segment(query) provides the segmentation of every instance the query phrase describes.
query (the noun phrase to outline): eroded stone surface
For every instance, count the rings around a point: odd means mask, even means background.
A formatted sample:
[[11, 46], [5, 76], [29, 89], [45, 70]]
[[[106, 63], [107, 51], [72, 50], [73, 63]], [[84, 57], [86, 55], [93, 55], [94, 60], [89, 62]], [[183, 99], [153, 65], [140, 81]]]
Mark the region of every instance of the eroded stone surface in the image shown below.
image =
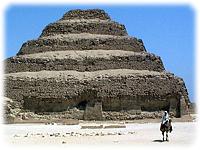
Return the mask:
[[75, 20], [73, 21], [61, 21], [54, 23], [50, 24], [47, 26], [46, 26], [41, 35], [41, 37], [54, 35], [63, 34], [69, 34], [88, 33], [95, 34], [110, 35], [114, 35], [123, 36], [127, 35], [127, 32], [124, 25], [120, 24], [116, 22], [110, 21], [90, 20], [84, 21], [86, 20]]
[[103, 20], [109, 20], [110, 18], [108, 14], [103, 10], [99, 9], [91, 9], [85, 10], [78, 9], [74, 10], [68, 11], [66, 14], [65, 13], [62, 19], [63, 20], [78, 19], [95, 19], [97, 18]]
[[142, 41], [138, 39], [133, 37], [125, 36], [119, 37], [121, 36], [105, 35], [99, 35], [87, 34], [83, 33], [81, 34], [77, 34], [59, 35], [51, 36], [40, 38], [36, 40], [27, 41], [27, 42], [23, 44], [19, 52], [18, 51], [18, 55], [38, 53], [52, 51], [59, 51], [80, 50], [100, 50], [98, 49], [107, 50], [123, 50], [137, 52], [141, 52], [146, 51], [146, 50]]
[[[145, 71], [122, 69], [118, 69], [114, 70], [106, 70], [90, 72], [64, 71], [49, 71], [31, 72], [11, 73], [5, 75], [6, 91], [6, 95], [16, 100], [23, 101], [22, 106], [33, 111], [63, 111], [69, 108], [77, 106], [84, 101], [87, 103], [97, 101], [102, 101], [102, 110], [111, 110], [115, 111], [137, 109], [135, 110], [141, 109], [146, 111], [150, 110], [152, 111], [166, 109], [170, 110], [170, 99], [175, 99], [176, 102], [174, 107], [176, 108], [177, 103], [180, 102], [180, 96], [184, 94], [184, 85], [180, 81], [180, 79], [168, 73], [162, 72]], [[188, 98], [186, 94], [184, 98]]]
[[142, 70], [157, 71], [159, 72], [164, 71], [164, 67], [160, 57], [154, 55], [149, 53], [138, 53], [129, 51], [115, 50], [108, 50], [110, 51], [102, 50], [95, 50], [97, 51], [89, 50], [83, 51], [65, 51], [51, 52], [39, 53], [27, 55], [21, 55], [15, 56], [10, 58], [5, 61], [6, 65], [5, 69], [5, 73], [24, 72], [32, 72], [45, 70], [54, 71], [74, 70], [82, 72], [87, 71], [107, 70], [110, 69], [125, 69]]

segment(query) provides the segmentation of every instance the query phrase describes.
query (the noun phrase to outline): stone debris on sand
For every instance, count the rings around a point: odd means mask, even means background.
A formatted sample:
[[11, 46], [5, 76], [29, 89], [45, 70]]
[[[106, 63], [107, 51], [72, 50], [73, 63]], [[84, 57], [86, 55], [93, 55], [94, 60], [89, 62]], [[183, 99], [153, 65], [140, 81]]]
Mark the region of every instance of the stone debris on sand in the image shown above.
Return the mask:
[[[195, 122], [173, 122], [173, 128], [174, 128], [173, 132], [169, 134], [169, 142], [157, 142], [162, 140], [162, 135], [159, 129], [160, 123], [145, 123], [143, 124], [139, 123], [129, 124], [125, 124], [127, 128], [117, 128], [85, 129], [81, 129], [81, 126], [77, 125], [56, 125], [54, 126], [37, 124], [39, 125], [28, 124], [26, 125], [21, 124], [11, 125], [5, 125], [6, 136], [7, 140], [12, 143], [25, 144], [33, 143], [38, 144], [49, 144], [47, 143], [56, 144], [106, 144], [112, 143], [117, 141], [118, 144], [161, 144], [159, 143], [168, 144], [176, 144], [176, 145], [180, 144], [182, 145], [191, 144], [195, 142], [196, 124]], [[110, 123], [106, 125], [111, 125]], [[88, 125], [87, 123], [84, 125]]]

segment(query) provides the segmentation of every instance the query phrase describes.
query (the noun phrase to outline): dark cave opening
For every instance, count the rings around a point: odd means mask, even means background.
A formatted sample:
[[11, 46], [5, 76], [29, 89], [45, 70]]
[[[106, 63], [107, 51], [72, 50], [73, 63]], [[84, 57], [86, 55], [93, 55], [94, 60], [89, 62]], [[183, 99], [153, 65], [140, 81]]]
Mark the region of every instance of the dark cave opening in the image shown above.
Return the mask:
[[87, 103], [87, 101], [82, 101], [76, 106], [77, 108], [77, 109], [81, 110], [85, 110]]

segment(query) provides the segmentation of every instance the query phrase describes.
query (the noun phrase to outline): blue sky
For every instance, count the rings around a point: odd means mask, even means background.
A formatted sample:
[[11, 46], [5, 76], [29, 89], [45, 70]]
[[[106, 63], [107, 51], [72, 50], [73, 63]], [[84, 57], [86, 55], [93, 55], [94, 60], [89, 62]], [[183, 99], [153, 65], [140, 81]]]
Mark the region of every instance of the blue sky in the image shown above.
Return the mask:
[[186, 5], [122, 5], [73, 5], [53, 5], [55, 6], [47, 5], [14, 5], [9, 7], [8, 7], [5, 13], [5, 35], [6, 41], [5, 54], [5, 58], [16, 55], [22, 44], [28, 40], [35, 39], [39, 36], [46, 25], [61, 18], [66, 11], [73, 9], [81, 9], [98, 8], [103, 9], [110, 15], [112, 19], [125, 25], [129, 35], [142, 39], [148, 52], [156, 54], [162, 58], [166, 70], [171, 72], [178, 76], [182, 77], [184, 80], [189, 93], [190, 100], [195, 102], [194, 81], [195, 70], [194, 66], [195, 62], [194, 58], [195, 52], [195, 12], [190, 6]]

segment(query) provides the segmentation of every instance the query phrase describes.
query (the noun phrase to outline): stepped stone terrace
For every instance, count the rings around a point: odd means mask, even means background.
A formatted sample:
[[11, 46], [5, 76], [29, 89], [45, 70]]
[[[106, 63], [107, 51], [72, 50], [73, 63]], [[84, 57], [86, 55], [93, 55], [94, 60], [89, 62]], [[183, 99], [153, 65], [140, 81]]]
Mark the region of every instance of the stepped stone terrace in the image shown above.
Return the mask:
[[130, 116], [124, 119], [134, 119], [136, 115], [140, 116], [144, 112], [156, 112], [164, 110], [168, 111], [176, 117], [180, 117], [188, 113], [187, 109], [190, 102], [187, 91], [183, 79], [165, 71], [163, 63], [160, 57], [147, 51], [142, 40], [135, 37], [129, 36], [124, 25], [114, 21], [110, 17], [104, 10], [96, 9], [89, 10], [72, 10], [68, 12], [59, 20], [46, 26], [38, 39], [31, 40], [24, 43], [16, 56], [11, 57], [5, 60], [5, 73], [4, 77], [5, 89], [4, 95], [9, 103], [8, 117], [12, 112], [15, 120], [22, 112], [30, 113], [29, 118], [34, 119], [38, 119], [47, 114], [49, 118], [66, 118], [92, 120], [121, 119], [125, 117], [110, 117], [117, 113], [126, 113]]

